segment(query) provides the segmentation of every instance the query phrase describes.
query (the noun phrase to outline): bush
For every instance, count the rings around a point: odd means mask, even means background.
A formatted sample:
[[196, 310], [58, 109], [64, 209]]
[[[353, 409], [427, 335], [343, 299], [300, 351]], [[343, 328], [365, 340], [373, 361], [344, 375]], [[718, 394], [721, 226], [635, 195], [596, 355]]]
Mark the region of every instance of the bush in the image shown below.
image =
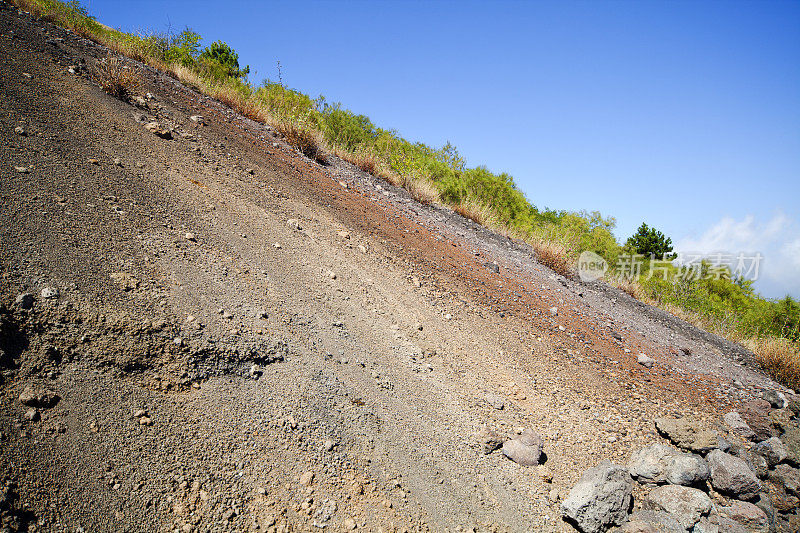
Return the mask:
[[134, 77], [122, 59], [109, 54], [106, 58], [99, 60], [95, 66], [94, 79], [106, 93], [118, 98], [124, 98], [128, 95], [130, 87], [134, 81]]
[[672, 243], [671, 238], [664, 237], [664, 234], [654, 228], [649, 228], [646, 223], [642, 223], [636, 233], [628, 239], [626, 245], [639, 254], [655, 257], [659, 259], [663, 258], [668, 260], [674, 258]]

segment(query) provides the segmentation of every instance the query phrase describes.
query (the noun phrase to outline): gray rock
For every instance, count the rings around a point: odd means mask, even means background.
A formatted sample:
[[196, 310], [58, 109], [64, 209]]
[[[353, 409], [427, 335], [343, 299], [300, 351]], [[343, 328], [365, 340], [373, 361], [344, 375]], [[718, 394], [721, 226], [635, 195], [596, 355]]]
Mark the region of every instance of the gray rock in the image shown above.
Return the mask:
[[586, 471], [561, 505], [561, 513], [581, 531], [587, 533], [598, 533], [614, 525], [620, 525], [625, 521], [631, 505], [631, 495], [633, 487], [633, 482], [626, 468], [605, 461], [599, 465]]
[[15, 300], [15, 304], [19, 306], [22, 309], [31, 309], [34, 303], [34, 298], [32, 294], [28, 293], [22, 293], [17, 296]]
[[60, 293], [57, 288], [47, 286], [49, 287], [42, 288], [41, 295], [42, 299], [53, 299], [58, 297]]
[[755, 433], [737, 411], [732, 411], [723, 416], [723, 420], [730, 428], [732, 432], [746, 439], [751, 439], [755, 437]]
[[503, 446], [503, 444], [506, 439], [502, 436], [488, 427], [484, 426], [478, 433], [476, 436], [477, 441], [481, 444], [482, 451], [484, 455], [488, 455]]
[[630, 475], [642, 483], [660, 483], [665, 481], [665, 470], [667, 460], [680, 452], [672, 447], [662, 444], [655, 444], [648, 447], [640, 449], [634, 453], [628, 464], [628, 470]]
[[664, 472], [667, 482], [677, 485], [694, 485], [707, 480], [710, 476], [710, 472], [705, 460], [701, 456], [693, 454], [679, 454], [668, 459]]
[[791, 428], [782, 435], [781, 439], [787, 450], [787, 460], [796, 465], [800, 465], [800, 428]]
[[740, 499], [749, 499], [755, 497], [761, 490], [761, 483], [744, 460], [718, 450], [714, 450], [708, 454], [707, 459], [711, 475], [711, 484], [719, 492], [731, 495]]
[[518, 438], [508, 440], [503, 443], [502, 450], [504, 455], [513, 461], [524, 466], [538, 465], [542, 454], [543, 442], [541, 437], [530, 429], [526, 429]]
[[785, 445], [783, 443], [778, 437], [772, 437], [755, 445], [752, 450], [754, 453], [764, 457], [767, 461], [770, 467], [772, 467], [786, 460], [788, 456], [788, 452]]
[[664, 418], [660, 418], [655, 420], [656, 427], [660, 433], [669, 438], [672, 443], [686, 450], [702, 453], [718, 447], [718, 437], [717, 432], [706, 427], [701, 422], [685, 418], [678, 419]]
[[796, 496], [800, 496], [800, 470], [792, 467], [786, 464], [778, 464], [775, 468], [770, 477], [784, 487], [787, 492]]
[[687, 530], [692, 528], [703, 516], [707, 516], [713, 507], [711, 499], [703, 492], [697, 489], [675, 485], [666, 485], [652, 490], [645, 499], [644, 506], [649, 509], [668, 512]]
[[14, 167], [16, 172], [22, 174], [26, 174], [30, 173], [30, 171], [29, 167], [23, 166], [16, 166]]
[[747, 531], [755, 533], [769, 533], [769, 520], [765, 512], [757, 506], [749, 502], [735, 501], [728, 507], [722, 507], [718, 510], [721, 515], [730, 519], [744, 526]]
[[685, 529], [678, 520], [668, 513], [663, 511], [652, 511], [642, 510], [634, 513], [630, 515], [627, 522], [620, 527], [619, 533], [684, 533]]
[[782, 409], [788, 406], [788, 401], [785, 395], [779, 391], [773, 390], [768, 390], [763, 393], [763, 398], [770, 403], [771, 406], [777, 409]]
[[641, 365], [647, 368], [652, 368], [655, 362], [656, 361], [643, 353], [639, 353], [637, 357], [637, 362]]
[[754, 440], [759, 441], [765, 440], [777, 434], [777, 431], [773, 428], [768, 416], [771, 406], [766, 400], [754, 400], [744, 404], [738, 411], [742, 417], [755, 434]]
[[504, 400], [501, 396], [493, 394], [487, 394], [485, 397], [486, 402], [495, 409], [499, 410], [503, 409], [505, 405]]
[[30, 408], [32, 409], [27, 410], [24, 416], [25, 419], [31, 422], [35, 422], [39, 420], [40, 418], [40, 414], [39, 410], [35, 408]]
[[14, 128], [14, 132], [19, 135], [21, 136], [25, 136], [28, 134], [23, 126], [18, 126]]

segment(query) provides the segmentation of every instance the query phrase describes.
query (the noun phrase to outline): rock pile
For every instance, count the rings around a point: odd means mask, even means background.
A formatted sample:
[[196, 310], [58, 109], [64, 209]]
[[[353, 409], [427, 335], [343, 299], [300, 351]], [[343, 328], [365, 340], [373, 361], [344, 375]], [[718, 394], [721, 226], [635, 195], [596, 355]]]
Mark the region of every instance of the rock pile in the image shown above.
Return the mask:
[[724, 416], [722, 425], [716, 430], [697, 420], [660, 418], [654, 421], [657, 430], [673, 444], [654, 444], [633, 453], [627, 466], [615, 465], [606, 461], [586, 472], [561, 505], [563, 517], [581, 531], [591, 533], [611, 530], [622, 532], [753, 532], [800, 531], [800, 468], [800, 405], [796, 398], [788, 398], [778, 391], [768, 391], [762, 400], [753, 401]]

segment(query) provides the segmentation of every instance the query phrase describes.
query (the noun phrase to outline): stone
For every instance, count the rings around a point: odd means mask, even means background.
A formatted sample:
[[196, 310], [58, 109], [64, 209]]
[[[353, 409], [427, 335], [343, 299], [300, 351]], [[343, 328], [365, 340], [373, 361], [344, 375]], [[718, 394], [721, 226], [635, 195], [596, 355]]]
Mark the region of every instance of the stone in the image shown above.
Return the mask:
[[149, 131], [159, 137], [167, 140], [172, 139], [172, 131], [166, 128], [159, 123], [154, 121], [155, 122], [149, 122], [144, 125], [145, 129]]
[[737, 411], [732, 411], [723, 416], [724, 423], [730, 428], [732, 432], [746, 439], [752, 439], [755, 437], [755, 433]]
[[288, 219], [287, 222], [287, 226], [293, 229], [298, 231], [302, 230], [302, 228], [298, 219]]
[[741, 457], [741, 458], [745, 460], [753, 471], [759, 478], [764, 479], [769, 476], [769, 464], [764, 456], [755, 453], [751, 454], [749, 453]]
[[752, 449], [753, 453], [763, 456], [767, 461], [770, 467], [772, 467], [786, 460], [788, 456], [788, 452], [785, 445], [783, 443], [778, 437], [772, 437], [755, 445]]
[[765, 400], [753, 400], [745, 404], [738, 410], [741, 416], [753, 431], [755, 435], [753, 440], [760, 441], [765, 440], [777, 434], [777, 431], [773, 429], [768, 415], [771, 409], [771, 405]]
[[587, 533], [598, 533], [607, 529], [612, 526], [624, 523], [631, 505], [631, 495], [633, 488], [633, 482], [625, 467], [605, 461], [596, 466], [587, 470], [570, 492], [568, 496], [562, 503], [560, 507], [563, 516], [569, 520], [581, 531]]
[[249, 370], [249, 375], [251, 378], [256, 380], [260, 378], [263, 374], [263, 369], [257, 364], [252, 364]]
[[679, 454], [669, 458], [664, 471], [666, 481], [671, 484], [688, 486], [697, 484], [707, 480], [710, 476], [710, 472], [705, 460], [701, 456], [693, 454]]
[[15, 133], [21, 136], [26, 136], [27, 133], [23, 126], [16, 126], [14, 130]]
[[718, 437], [717, 432], [707, 428], [698, 421], [685, 418], [678, 419], [664, 418], [655, 419], [655, 425], [659, 432], [667, 437], [674, 444], [684, 449], [701, 453], [706, 452], [717, 447], [718, 441]]
[[17, 296], [15, 300], [15, 304], [19, 306], [22, 309], [31, 309], [33, 305], [35, 300], [33, 295], [29, 293], [22, 293]]
[[26, 174], [30, 173], [30, 171], [29, 167], [23, 166], [15, 166], [14, 168], [16, 172], [22, 174]]
[[710, 470], [712, 486], [719, 492], [733, 496], [740, 499], [750, 499], [756, 496], [761, 490], [761, 483], [743, 459], [714, 449], [707, 457], [708, 465]]
[[477, 433], [476, 437], [477, 441], [481, 444], [481, 448], [484, 455], [488, 455], [503, 446], [503, 444], [506, 439], [495, 431], [486, 426], [485, 426]]
[[557, 316], [558, 314], [558, 308], [556, 307], [553, 307], [549, 308], [549, 311], [552, 316]]
[[763, 393], [763, 397], [773, 408], [778, 409], [785, 409], [788, 405], [788, 401], [785, 395], [779, 391], [773, 390], [768, 390]]
[[314, 477], [314, 473], [310, 471], [307, 471], [300, 476], [299, 481], [300, 485], [307, 487], [311, 485], [313, 483]]
[[205, 125], [205, 120], [203, 116], [199, 115], [193, 115], [189, 117], [191, 121], [201, 125]]
[[124, 291], [133, 291], [139, 287], [139, 280], [129, 273], [125, 272], [115, 272], [110, 274], [110, 279], [114, 282], [118, 284]]
[[749, 502], [733, 501], [730, 507], [722, 507], [718, 510], [720, 514], [743, 525], [750, 532], [769, 533], [769, 521], [765, 512], [757, 506]]
[[44, 299], [51, 299], [58, 298], [59, 294], [60, 294], [58, 289], [53, 287], [46, 287], [41, 290], [41, 297]]
[[486, 402], [492, 407], [497, 410], [503, 410], [505, 405], [504, 400], [501, 396], [493, 394], [487, 394], [485, 397]]
[[196, 242], [197, 241], [196, 236], [193, 232], [187, 232], [185, 235], [185, 239], [192, 242]]
[[31, 408], [25, 412], [24, 417], [27, 420], [31, 422], [35, 422], [39, 420], [40, 420], [40, 414], [39, 410], [35, 408]]
[[762, 493], [755, 499], [751, 501], [764, 512], [768, 520], [770, 528], [770, 532], [776, 531], [776, 526], [775, 522], [776, 518], [776, 511], [767, 493]]
[[626, 522], [619, 528], [619, 533], [684, 533], [685, 529], [677, 519], [670, 514], [664, 511], [658, 511], [642, 510], [631, 514]]
[[121, 159], [119, 158], [113, 158], [113, 164], [118, 167], [123, 167], [124, 165]]
[[631, 476], [636, 479], [641, 483], [661, 483], [665, 481], [665, 474], [666, 460], [679, 453], [678, 450], [663, 444], [655, 444], [648, 447], [640, 449], [633, 454], [628, 464], [628, 470]]
[[777, 511], [782, 512], [792, 511], [799, 507], [800, 507], [800, 500], [797, 496], [790, 494], [782, 484], [777, 480], [772, 479], [765, 482], [765, 491], [768, 495], [771, 502]]
[[637, 357], [637, 362], [641, 365], [649, 369], [653, 367], [655, 360], [643, 353], [639, 353]]
[[35, 388], [30, 386], [25, 388], [18, 398], [22, 404], [30, 407], [45, 408], [49, 408], [55, 405], [60, 399], [58, 395], [49, 390], [41, 388]]
[[769, 413], [768, 417], [773, 427], [781, 433], [783, 433], [794, 427], [798, 427], [798, 423], [792, 420], [793, 414], [788, 408], [784, 409], [774, 410]]
[[790, 429], [782, 435], [781, 439], [785, 446], [787, 451], [787, 460], [797, 466], [800, 466], [800, 428], [795, 427]]
[[345, 530], [350, 531], [357, 529], [357, 524], [356, 522], [353, 518], [349, 517], [343, 521], [343, 526]]
[[518, 464], [525, 466], [531, 466], [539, 464], [542, 455], [543, 443], [541, 436], [529, 429], [525, 429], [518, 438], [507, 440], [503, 443], [502, 450], [504, 455]]
[[328, 452], [332, 451], [334, 448], [336, 444], [332, 439], [328, 439], [323, 442], [322, 446], [322, 450]]
[[496, 273], [499, 273], [500, 271], [499, 265], [495, 262], [488, 262], [483, 265], [488, 269]]
[[675, 485], [665, 485], [652, 490], [645, 499], [644, 507], [650, 510], [669, 512], [685, 529], [691, 529], [703, 516], [707, 516], [713, 507], [711, 499], [703, 492], [697, 489]]
[[770, 476], [770, 478], [782, 486], [787, 492], [796, 496], [800, 496], [800, 470], [792, 467], [786, 464], [778, 464]]

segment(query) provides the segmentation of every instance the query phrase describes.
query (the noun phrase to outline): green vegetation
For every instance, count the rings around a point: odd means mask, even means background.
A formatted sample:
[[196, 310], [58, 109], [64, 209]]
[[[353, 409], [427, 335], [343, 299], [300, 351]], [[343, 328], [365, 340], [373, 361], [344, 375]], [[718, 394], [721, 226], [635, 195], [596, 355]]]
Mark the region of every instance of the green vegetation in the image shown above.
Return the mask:
[[[255, 85], [248, 80], [249, 67], [241, 68], [237, 52], [220, 40], [201, 50], [201, 36], [188, 28], [177, 35], [136, 35], [112, 29], [97, 22], [77, 0], [10, 0], [15, 5], [103, 44], [119, 53], [159, 68], [254, 119], [269, 123], [305, 154], [323, 163], [331, 153], [406, 189], [421, 202], [439, 202], [510, 237], [526, 241], [533, 246], [542, 262], [562, 274], [571, 275], [578, 255], [586, 249], [600, 254], [612, 267], [609, 279], [631, 294], [729, 338], [743, 342], [757, 352], [768, 371], [796, 389], [800, 389], [800, 303], [788, 297], [774, 302], [755, 295], [749, 282], [732, 278], [729, 270], [702, 264], [696, 276], [668, 264], [651, 262], [650, 253], [661, 259], [672, 251], [671, 240], [644, 223], [622, 248], [613, 235], [615, 219], [602, 217], [599, 212], [567, 212], [537, 207], [517, 188], [512, 177], [505, 173], [495, 174], [485, 167], [467, 168], [464, 160], [452, 144], [437, 148], [404, 139], [398, 132], [375, 126], [368, 117], [327, 102], [324, 97], [313, 98], [297, 90], [286, 87], [281, 79]], [[625, 256], [633, 252], [647, 256], [638, 267], [642, 275], [638, 282], [626, 278]]]

